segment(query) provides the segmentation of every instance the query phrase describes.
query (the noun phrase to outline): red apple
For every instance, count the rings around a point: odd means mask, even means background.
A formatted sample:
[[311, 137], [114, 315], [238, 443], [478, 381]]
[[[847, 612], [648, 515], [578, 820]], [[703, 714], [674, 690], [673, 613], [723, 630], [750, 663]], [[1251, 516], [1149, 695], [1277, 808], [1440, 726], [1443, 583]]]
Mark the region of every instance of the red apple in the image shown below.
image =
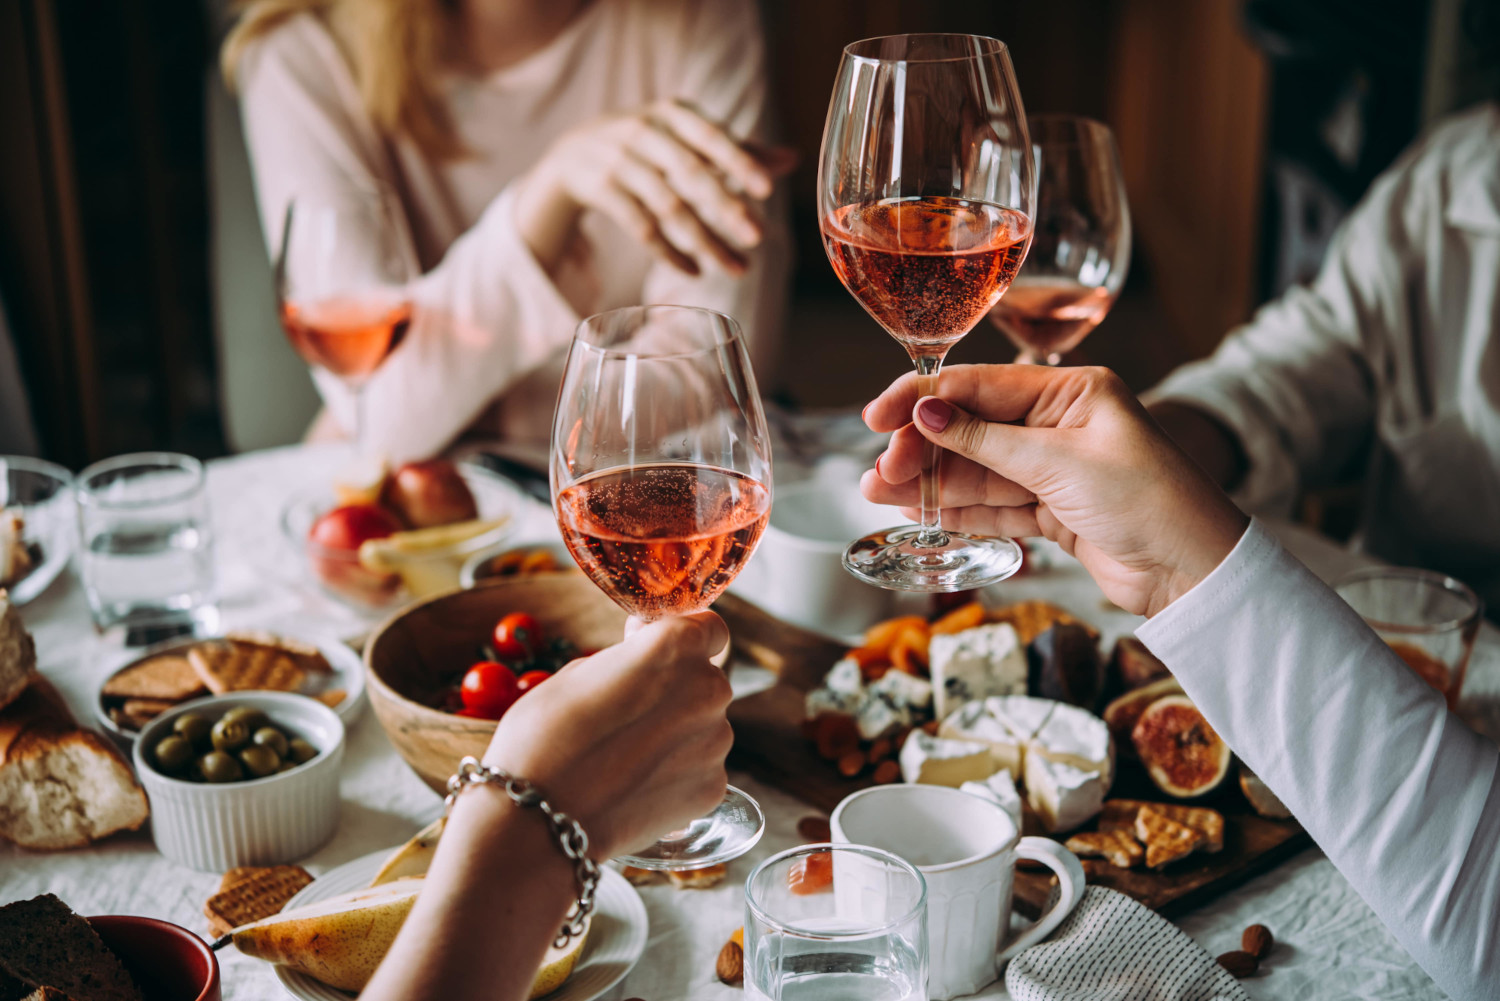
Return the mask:
[[478, 515], [475, 499], [454, 463], [443, 458], [403, 464], [388, 477], [383, 501], [413, 529], [439, 526], [475, 519]]
[[315, 521], [308, 534], [309, 554], [314, 571], [331, 589], [360, 601], [379, 604], [392, 597], [400, 585], [399, 576], [366, 570], [358, 561], [358, 551], [363, 541], [387, 537], [403, 528], [396, 518], [384, 508], [369, 504], [354, 504], [334, 508]]

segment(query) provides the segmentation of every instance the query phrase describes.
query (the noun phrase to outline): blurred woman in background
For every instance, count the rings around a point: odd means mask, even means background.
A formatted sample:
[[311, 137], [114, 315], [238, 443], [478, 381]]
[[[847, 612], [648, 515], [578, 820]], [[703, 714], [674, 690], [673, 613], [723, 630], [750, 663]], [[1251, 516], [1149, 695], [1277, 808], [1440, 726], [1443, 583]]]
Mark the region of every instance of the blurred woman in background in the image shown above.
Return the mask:
[[[372, 450], [399, 461], [439, 452], [465, 431], [543, 456], [565, 349], [580, 317], [621, 305], [661, 302], [706, 306], [734, 315], [749, 333], [754, 363], [765, 379], [773, 362], [788, 267], [789, 235], [773, 182], [792, 165], [789, 152], [769, 147], [763, 39], [754, 0], [249, 0], [223, 48], [223, 71], [238, 90], [264, 231], [275, 253], [289, 202], [344, 205], [373, 193], [395, 205], [370, 215], [370, 227], [396, 227], [400, 233], [371, 233], [370, 252], [394, 235], [423, 274], [409, 288], [413, 320], [404, 340], [365, 388], [364, 435]], [[331, 437], [354, 427], [353, 399], [340, 381], [318, 371], [315, 376], [326, 407], [310, 436]]]

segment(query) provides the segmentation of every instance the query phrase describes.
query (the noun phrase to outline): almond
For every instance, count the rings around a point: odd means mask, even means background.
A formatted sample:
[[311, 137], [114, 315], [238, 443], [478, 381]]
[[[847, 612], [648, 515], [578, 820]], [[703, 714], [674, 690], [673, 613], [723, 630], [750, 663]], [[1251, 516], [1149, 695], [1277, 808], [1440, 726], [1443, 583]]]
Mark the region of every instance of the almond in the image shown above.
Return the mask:
[[1264, 959], [1274, 945], [1274, 939], [1269, 929], [1261, 924], [1255, 924], [1246, 928], [1242, 935], [1242, 949], [1258, 959]]
[[846, 777], [856, 777], [864, 768], [867, 761], [864, 753], [857, 749], [848, 752], [839, 758], [837, 764], [838, 771]]
[[871, 764], [877, 764], [893, 755], [894, 751], [893, 742], [888, 738], [882, 738], [873, 742], [870, 746], [868, 754], [868, 759]]
[[1258, 959], [1248, 951], [1234, 950], [1225, 953], [1217, 957], [1217, 963], [1233, 976], [1241, 979], [1246, 978], [1254, 974], [1258, 968]]
[[878, 784], [890, 784], [900, 780], [900, 766], [895, 760], [887, 759], [876, 766], [872, 779]]
[[816, 816], [808, 816], [803, 818], [798, 822], [797, 829], [798, 835], [807, 843], [823, 843], [831, 841], [831, 827], [828, 819]]
[[743, 948], [737, 943], [731, 939], [725, 943], [719, 954], [716, 964], [716, 973], [721, 982], [730, 985], [739, 985], [743, 979]]

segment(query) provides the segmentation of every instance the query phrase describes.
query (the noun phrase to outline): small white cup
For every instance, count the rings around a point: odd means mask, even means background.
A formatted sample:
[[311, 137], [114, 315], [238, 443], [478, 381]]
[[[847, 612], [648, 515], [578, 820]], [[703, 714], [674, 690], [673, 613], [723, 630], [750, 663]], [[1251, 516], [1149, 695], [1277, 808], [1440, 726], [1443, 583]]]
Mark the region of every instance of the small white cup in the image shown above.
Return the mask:
[[[921, 871], [928, 884], [929, 998], [938, 1001], [974, 993], [996, 979], [1006, 961], [1047, 936], [1073, 910], [1084, 892], [1085, 874], [1077, 858], [1060, 844], [1047, 838], [1020, 837], [1012, 818], [998, 805], [956, 789], [929, 784], [875, 786], [850, 795], [840, 803], [831, 816], [832, 841], [878, 847], [901, 857]], [[1010, 940], [1015, 865], [1018, 857], [1039, 862], [1057, 874], [1060, 894], [1057, 904], [1030, 928]]]
[[754, 555], [733, 587], [735, 591], [778, 618], [823, 633], [840, 636], [860, 632], [892, 612], [893, 593], [858, 581], [843, 568], [843, 552], [854, 539], [899, 522], [901, 517], [891, 509], [865, 501], [853, 482], [833, 483], [826, 477], [777, 487], [769, 522]]

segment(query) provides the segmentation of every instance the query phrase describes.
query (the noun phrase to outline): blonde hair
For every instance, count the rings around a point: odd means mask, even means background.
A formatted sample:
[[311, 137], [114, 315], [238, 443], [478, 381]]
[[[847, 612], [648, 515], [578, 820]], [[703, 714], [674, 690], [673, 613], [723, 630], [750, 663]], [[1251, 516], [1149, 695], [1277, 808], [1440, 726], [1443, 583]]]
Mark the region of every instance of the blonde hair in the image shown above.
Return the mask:
[[449, 111], [435, 84], [442, 70], [453, 0], [238, 0], [239, 19], [227, 36], [221, 51], [221, 70], [232, 91], [247, 48], [293, 16], [304, 13], [319, 17], [338, 41], [351, 67], [367, 113], [378, 129], [388, 135], [404, 134], [428, 155], [440, 159], [458, 158], [466, 152], [455, 130]]

